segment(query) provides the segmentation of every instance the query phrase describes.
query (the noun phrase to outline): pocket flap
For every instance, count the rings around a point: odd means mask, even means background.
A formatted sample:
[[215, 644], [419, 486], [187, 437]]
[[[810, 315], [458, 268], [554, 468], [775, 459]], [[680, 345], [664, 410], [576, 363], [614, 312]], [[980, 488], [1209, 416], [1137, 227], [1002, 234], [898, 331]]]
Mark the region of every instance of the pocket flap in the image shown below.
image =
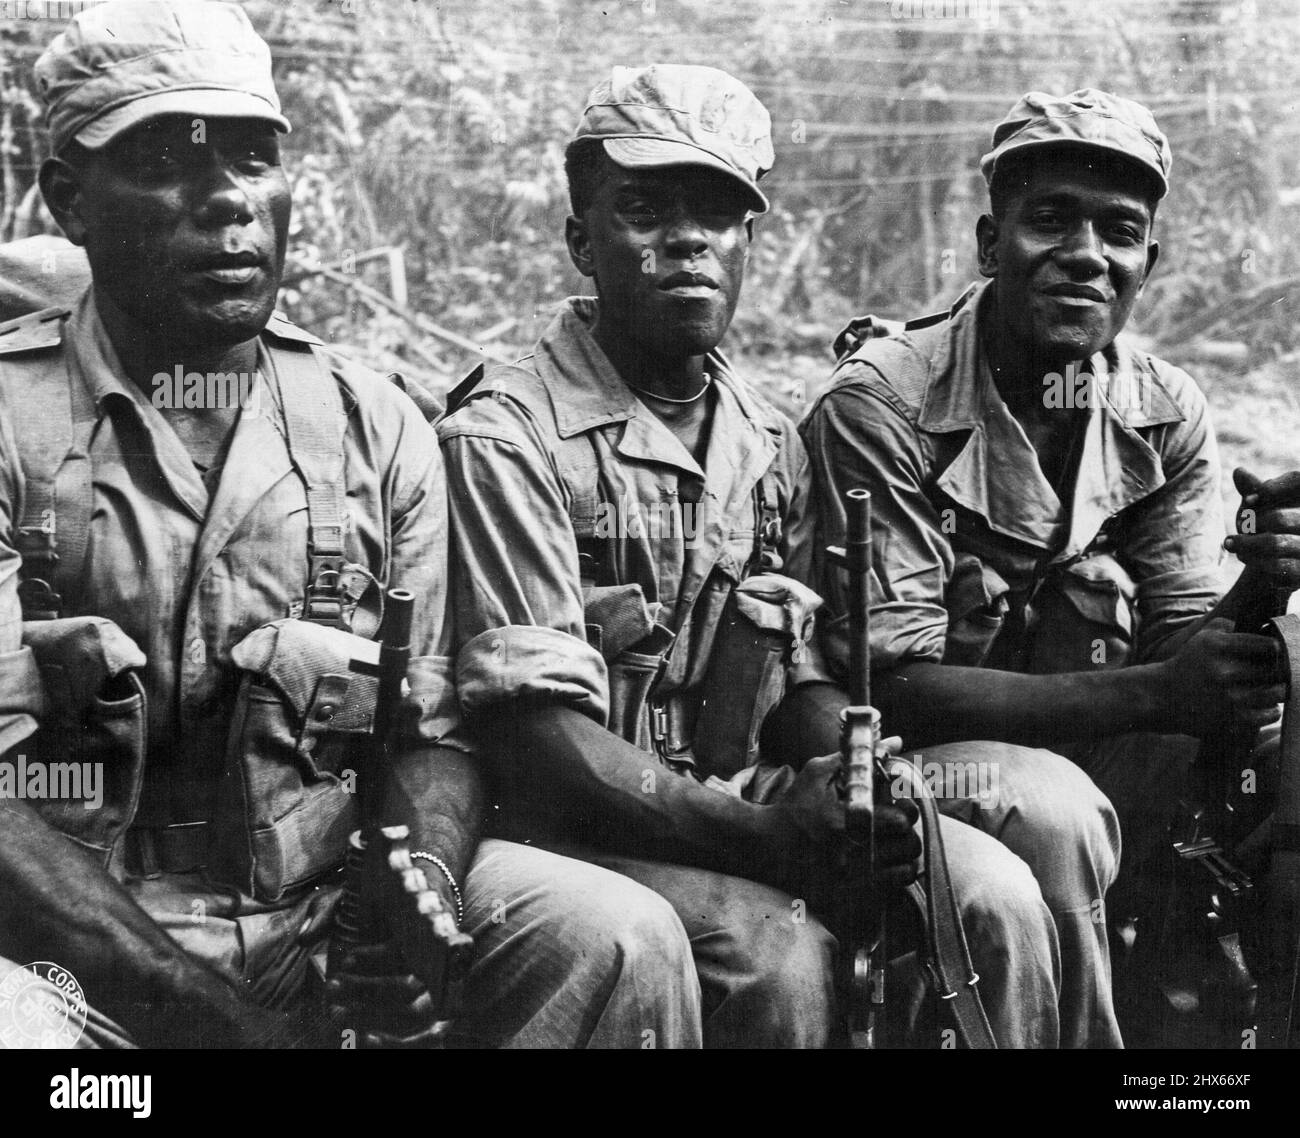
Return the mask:
[[1057, 588], [1083, 619], [1100, 625], [1122, 629], [1126, 633], [1133, 633], [1132, 603], [1136, 593], [1136, 588], [1130, 576], [1110, 554], [1085, 558], [1066, 567], [1057, 576]]
[[653, 630], [661, 605], [647, 602], [641, 584], [630, 584], [590, 588], [585, 594], [584, 623], [600, 628], [600, 651], [607, 661], [615, 658], [627, 648], [638, 643]]
[[107, 682], [129, 670], [143, 668], [146, 663], [146, 656], [130, 637], [113, 621], [98, 616], [83, 616], [43, 621], [23, 622], [23, 642], [31, 648], [49, 694], [65, 715], [79, 715], [103, 689]]
[[262, 677], [282, 695], [295, 713], [334, 731], [368, 731], [377, 692], [377, 677], [354, 671], [353, 661], [367, 667], [377, 667], [380, 645], [343, 630], [288, 618], [264, 624], [243, 638], [230, 652], [235, 666]]
[[1001, 616], [1007, 611], [1009, 587], [1005, 580], [995, 569], [969, 553], [958, 554], [946, 592], [945, 605], [950, 615], [950, 623], [956, 623], [977, 612], [992, 616]]
[[762, 573], [747, 578], [736, 587], [735, 594], [738, 611], [760, 629], [784, 633], [797, 640], [809, 640], [814, 615], [824, 602], [818, 594], [797, 580], [776, 573]]

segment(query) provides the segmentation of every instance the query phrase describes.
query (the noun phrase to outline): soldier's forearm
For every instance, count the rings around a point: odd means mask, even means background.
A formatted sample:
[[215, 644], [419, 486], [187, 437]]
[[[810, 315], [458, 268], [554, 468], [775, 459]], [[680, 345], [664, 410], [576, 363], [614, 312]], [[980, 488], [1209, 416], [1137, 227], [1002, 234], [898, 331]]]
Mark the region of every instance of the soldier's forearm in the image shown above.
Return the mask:
[[515, 824], [536, 825], [541, 835], [629, 855], [690, 865], [770, 881], [777, 873], [772, 845], [767, 836], [767, 810], [673, 773], [649, 756], [571, 708], [554, 706], [502, 713], [487, 725], [498, 770], [501, 802]]
[[0, 800], [0, 953], [15, 961], [49, 959], [68, 969], [82, 986], [90, 1003], [129, 1031], [143, 1046], [227, 1046], [250, 1041], [245, 1030], [260, 1013], [230, 982], [186, 954], [92, 857], [50, 826], [24, 801]]
[[1079, 742], [1131, 731], [1167, 731], [1175, 729], [1170, 712], [1170, 679], [1166, 664], [1149, 664], [1108, 671], [1037, 675], [927, 663], [913, 663], [880, 675], [875, 682], [876, 699], [889, 733], [902, 735], [905, 749], [963, 740], [988, 739], [1037, 746]]
[[[1279, 587], [1251, 565], [1247, 565], [1229, 590], [1206, 619], [1221, 618], [1231, 619], [1236, 623], [1244, 621], [1245, 625], [1262, 625], [1269, 617], [1283, 612], [1290, 590]], [[1243, 628], [1242, 631], [1257, 631], [1257, 628]], [[1205, 622], [1198, 622], [1198, 627]]]
[[[1288, 590], [1281, 590], [1262, 573], [1247, 565], [1232, 586], [1213, 608], [1199, 619], [1188, 622], [1159, 644], [1153, 658], [1159, 660], [1167, 660], [1173, 657], [1187, 641], [1214, 619], [1228, 619], [1235, 625], [1262, 626], [1268, 617], [1284, 611]], [[1257, 627], [1243, 628], [1242, 631], [1258, 631]]]
[[411, 848], [428, 851], [443, 859], [462, 885], [480, 837], [486, 797], [477, 759], [460, 751], [443, 747], [423, 747], [406, 751], [395, 760], [383, 807], [386, 824], [406, 824], [411, 830]]
[[[811, 758], [836, 752], [840, 745], [840, 711], [850, 702], [845, 691], [832, 683], [810, 683], [790, 690], [762, 726], [761, 751], [764, 762], [787, 764], [797, 768]], [[884, 724], [886, 735], [896, 733], [890, 724]]]

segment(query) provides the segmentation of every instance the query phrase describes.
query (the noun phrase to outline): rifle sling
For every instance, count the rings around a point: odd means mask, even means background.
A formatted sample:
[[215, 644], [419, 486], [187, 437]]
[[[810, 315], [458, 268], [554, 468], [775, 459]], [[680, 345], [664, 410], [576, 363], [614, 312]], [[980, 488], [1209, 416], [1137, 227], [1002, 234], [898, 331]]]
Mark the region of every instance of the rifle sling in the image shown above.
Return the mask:
[[954, 1021], [960, 1039], [969, 1049], [997, 1049], [997, 1043], [978, 992], [978, 980], [964, 932], [943, 844], [937, 802], [915, 766], [906, 760], [890, 759], [887, 766], [891, 775], [901, 774], [911, 783], [912, 793], [921, 813], [927, 888], [915, 882], [908, 891], [925, 910], [928, 963], [938, 998], [945, 1004]]

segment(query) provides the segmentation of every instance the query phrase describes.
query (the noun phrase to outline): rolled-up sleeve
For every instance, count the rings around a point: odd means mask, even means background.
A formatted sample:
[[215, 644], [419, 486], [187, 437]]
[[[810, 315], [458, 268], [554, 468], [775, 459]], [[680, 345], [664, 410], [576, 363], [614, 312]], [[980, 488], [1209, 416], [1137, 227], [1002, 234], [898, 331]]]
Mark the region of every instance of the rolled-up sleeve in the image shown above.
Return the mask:
[[1166, 481], [1158, 490], [1135, 505], [1125, 520], [1121, 542], [1125, 566], [1136, 583], [1139, 615], [1137, 662], [1161, 659], [1164, 647], [1175, 633], [1213, 608], [1223, 591], [1222, 542], [1225, 530], [1217, 445], [1205, 398], [1187, 374], [1166, 366], [1161, 372], [1162, 381], [1183, 412], [1184, 420], [1163, 425], [1151, 442], [1160, 455]]
[[402, 723], [403, 734], [425, 743], [434, 743], [464, 751], [472, 750], [467, 734], [460, 729], [460, 714], [454, 686], [453, 630], [448, 609], [450, 596], [448, 584], [449, 536], [446, 483], [435, 432], [409, 400], [393, 391], [381, 391], [387, 403], [382, 412], [398, 419], [384, 435], [398, 440], [391, 457], [392, 505], [389, 586], [410, 590], [418, 600], [415, 609], [411, 642], [413, 654], [407, 674], [409, 688]]
[[872, 547], [870, 638], [873, 668], [887, 669], [915, 661], [942, 661], [949, 618], [943, 601], [954, 564], [951, 546], [941, 529], [941, 520], [923, 491], [925, 462], [917, 432], [888, 396], [865, 381], [875, 373], [863, 366], [862, 381], [838, 385], [816, 403], [800, 428], [811, 462], [822, 538], [817, 541], [817, 587], [826, 602], [819, 625], [821, 654], [834, 674], [842, 678], [848, 667], [848, 580], [844, 569], [831, 563], [822, 552], [827, 544], [844, 546], [847, 526], [846, 492], [857, 487], [871, 491]]
[[570, 705], [603, 725], [608, 715], [608, 680], [603, 658], [587, 644], [576, 537], [569, 516], [566, 491], [548, 449], [526, 410], [503, 394], [495, 393], [472, 399], [438, 426], [448, 482], [452, 543], [451, 583], [457, 642], [456, 677], [461, 705], [467, 716], [478, 716], [500, 705], [518, 701]]
[[0, 407], [0, 757], [36, 732], [39, 717], [45, 710], [44, 691], [32, 651], [22, 644], [22, 613], [18, 593], [21, 559], [16, 547], [15, 531], [21, 506], [21, 470], [17, 458], [18, 451], [13, 437], [10, 417]]
[[[793, 425], [788, 425], [788, 433], [783, 437], [780, 461], [783, 465], [782, 476], [788, 485], [789, 505], [783, 521], [781, 551], [784, 574], [816, 591], [819, 587], [817, 546], [822, 536], [815, 499], [812, 493], [812, 473], [805, 448]], [[838, 682], [835, 673], [824, 657], [820, 647], [820, 634], [815, 634], [787, 669], [787, 684], [792, 687], [808, 683]], [[822, 608], [814, 616], [814, 629], [824, 618]]]

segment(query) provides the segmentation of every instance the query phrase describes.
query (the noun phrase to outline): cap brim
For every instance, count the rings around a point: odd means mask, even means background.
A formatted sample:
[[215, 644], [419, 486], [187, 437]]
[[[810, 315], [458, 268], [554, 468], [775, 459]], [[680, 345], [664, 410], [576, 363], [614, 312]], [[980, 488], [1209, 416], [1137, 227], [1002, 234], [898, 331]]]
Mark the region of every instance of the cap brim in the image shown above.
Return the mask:
[[1142, 171], [1151, 181], [1159, 191], [1159, 198], [1163, 199], [1169, 192], [1168, 179], [1155, 165], [1136, 155], [1128, 148], [1109, 144], [1103, 141], [1079, 138], [1059, 137], [1055, 138], [1029, 140], [1019, 143], [1013, 142], [987, 154], [981, 160], [981, 169], [987, 183], [991, 183], [999, 164], [1028, 153], [1052, 148], [1060, 150], [1071, 149], [1101, 151], [1114, 158], [1125, 160], [1136, 170]]
[[721, 159], [694, 145], [660, 138], [632, 137], [620, 137], [603, 139], [605, 151], [611, 160], [623, 167], [639, 169], [689, 165], [710, 167], [730, 176], [747, 191], [750, 199], [749, 209], [756, 214], [765, 213], [769, 207], [768, 201], [755, 184], [744, 177], [733, 167]]
[[102, 148], [124, 132], [141, 123], [165, 115], [186, 115], [198, 118], [228, 119], [237, 118], [259, 119], [271, 123], [279, 131], [287, 133], [291, 130], [288, 120], [274, 110], [266, 100], [244, 91], [198, 88], [194, 89], [175, 89], [142, 96], [107, 112], [81, 127], [73, 136], [79, 144], [91, 150]]

